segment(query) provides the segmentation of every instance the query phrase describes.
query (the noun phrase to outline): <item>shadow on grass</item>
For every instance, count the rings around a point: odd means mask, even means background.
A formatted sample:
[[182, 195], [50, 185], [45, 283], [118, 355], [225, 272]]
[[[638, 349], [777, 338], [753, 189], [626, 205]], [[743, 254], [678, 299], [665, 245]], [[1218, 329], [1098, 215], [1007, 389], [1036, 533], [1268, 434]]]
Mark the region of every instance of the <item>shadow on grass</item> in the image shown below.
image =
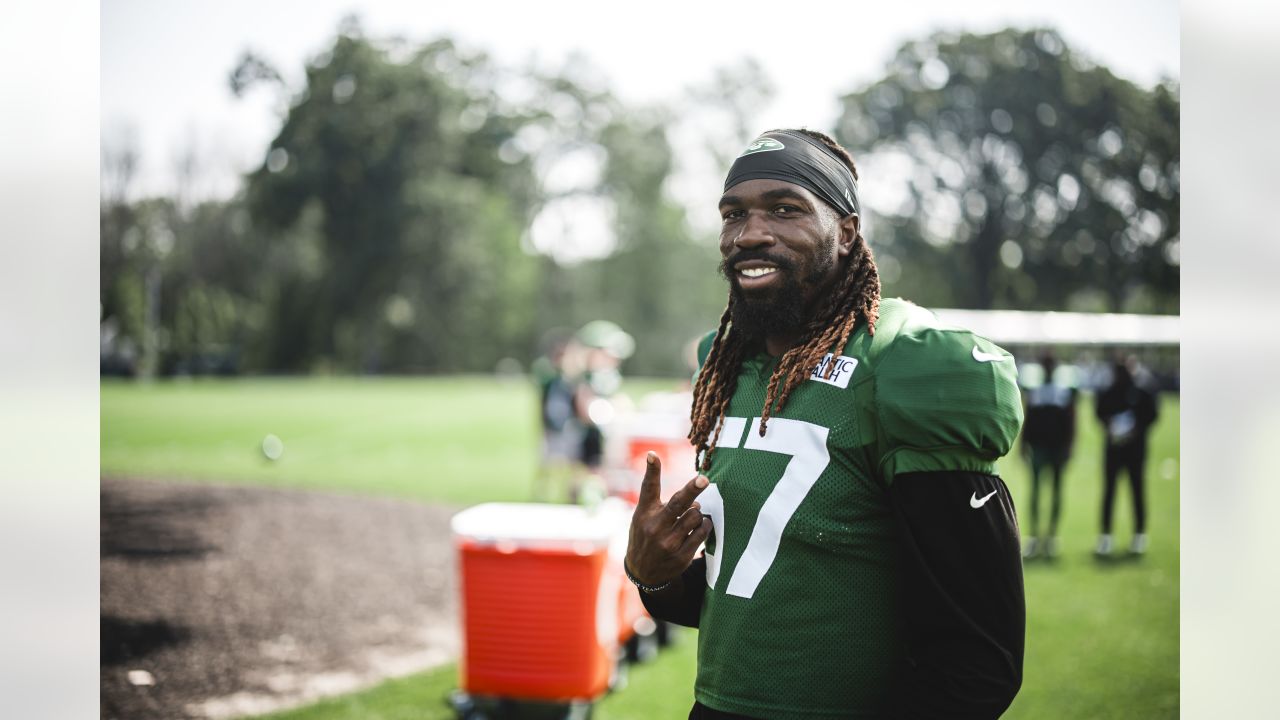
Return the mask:
[[[1091, 552], [1086, 557], [1095, 567], [1108, 570], [1129, 567], [1140, 567], [1145, 565], [1144, 561], [1145, 555], [1128, 552], [1122, 552], [1103, 555]], [[1063, 555], [1057, 555], [1049, 556], [1042, 554], [1022, 558], [1024, 571], [1032, 572], [1041, 571], [1052, 571], [1063, 564]]]
[[1103, 554], [1091, 553], [1091, 558], [1095, 566], [1104, 569], [1117, 569], [1127, 567], [1134, 567], [1142, 565], [1145, 555], [1131, 552], [1119, 552], [1121, 553]]

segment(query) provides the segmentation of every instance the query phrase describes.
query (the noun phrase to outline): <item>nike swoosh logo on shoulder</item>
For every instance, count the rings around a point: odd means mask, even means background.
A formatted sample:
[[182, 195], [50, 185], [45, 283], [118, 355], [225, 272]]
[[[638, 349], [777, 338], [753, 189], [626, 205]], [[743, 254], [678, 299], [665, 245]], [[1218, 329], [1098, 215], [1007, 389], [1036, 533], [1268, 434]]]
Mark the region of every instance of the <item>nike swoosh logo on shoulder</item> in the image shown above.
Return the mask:
[[976, 496], [976, 492], [971, 495], [970, 504], [971, 508], [981, 508], [991, 497], [995, 495], [997, 491], [995, 489], [979, 500]]
[[996, 362], [1005, 360], [1006, 356], [996, 353], [987, 353], [982, 351], [975, 345], [972, 351], [972, 355], [975, 360], [981, 362]]

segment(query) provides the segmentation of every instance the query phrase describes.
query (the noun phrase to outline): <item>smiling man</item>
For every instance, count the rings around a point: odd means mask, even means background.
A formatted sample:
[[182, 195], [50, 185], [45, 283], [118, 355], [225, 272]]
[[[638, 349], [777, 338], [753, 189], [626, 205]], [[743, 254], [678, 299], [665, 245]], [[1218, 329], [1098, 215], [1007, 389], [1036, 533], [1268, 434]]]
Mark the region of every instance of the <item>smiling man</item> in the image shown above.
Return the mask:
[[1011, 497], [995, 471], [995, 461], [1009, 451], [1023, 418], [1012, 356], [966, 330], [941, 325], [930, 312], [903, 300], [882, 299], [872, 252], [862, 235], [856, 169], [847, 151], [825, 135], [807, 129], [765, 132], [730, 168], [720, 203], [722, 270], [729, 283], [729, 300], [719, 328], [701, 342], [690, 437], [698, 452], [700, 474], [662, 504], [659, 460], [651, 455], [632, 525], [626, 567], [651, 615], [700, 629], [693, 718], [996, 718], [1009, 706], [1021, 683], [1025, 616], [1018, 529]]

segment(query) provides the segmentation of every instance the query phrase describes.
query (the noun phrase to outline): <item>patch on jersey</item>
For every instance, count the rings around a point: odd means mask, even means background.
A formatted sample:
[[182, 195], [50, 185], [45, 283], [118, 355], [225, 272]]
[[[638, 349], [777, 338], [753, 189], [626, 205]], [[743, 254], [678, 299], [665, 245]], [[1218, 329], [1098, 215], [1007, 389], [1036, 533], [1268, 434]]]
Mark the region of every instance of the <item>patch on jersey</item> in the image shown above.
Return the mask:
[[[848, 387], [849, 381], [857, 365], [858, 359], [842, 355], [833, 358], [833, 354], [827, 353], [812, 372], [810, 379], [844, 389]], [[834, 362], [835, 366], [831, 373], [830, 379], [826, 377], [828, 366]]]

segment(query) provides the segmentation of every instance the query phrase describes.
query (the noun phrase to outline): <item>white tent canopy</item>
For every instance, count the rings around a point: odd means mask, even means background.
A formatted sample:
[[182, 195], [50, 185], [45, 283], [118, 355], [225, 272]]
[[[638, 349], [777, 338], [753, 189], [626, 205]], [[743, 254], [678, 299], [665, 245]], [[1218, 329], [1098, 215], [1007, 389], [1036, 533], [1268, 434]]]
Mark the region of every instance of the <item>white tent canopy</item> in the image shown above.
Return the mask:
[[997, 343], [1010, 344], [1140, 345], [1180, 345], [1180, 316], [1101, 313], [1045, 312], [997, 310], [936, 309], [935, 313], [945, 323], [967, 328]]

